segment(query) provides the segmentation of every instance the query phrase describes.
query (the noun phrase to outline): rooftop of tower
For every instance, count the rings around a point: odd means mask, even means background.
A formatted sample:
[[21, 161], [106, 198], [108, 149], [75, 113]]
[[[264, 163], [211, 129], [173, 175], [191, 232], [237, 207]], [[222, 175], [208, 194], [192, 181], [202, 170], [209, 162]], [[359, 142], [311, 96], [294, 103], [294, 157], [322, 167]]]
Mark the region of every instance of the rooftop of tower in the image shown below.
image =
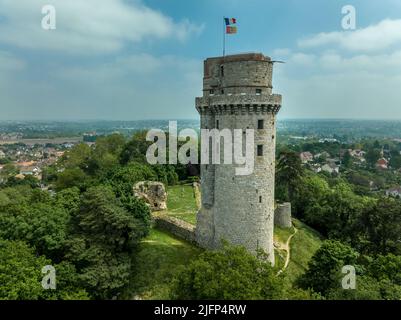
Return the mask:
[[261, 53], [253, 52], [249, 52], [251, 53], [243, 53], [231, 55], [207, 58], [206, 61], [215, 60], [220, 60], [226, 62], [248, 61], [263, 61], [270, 62], [271, 58]]

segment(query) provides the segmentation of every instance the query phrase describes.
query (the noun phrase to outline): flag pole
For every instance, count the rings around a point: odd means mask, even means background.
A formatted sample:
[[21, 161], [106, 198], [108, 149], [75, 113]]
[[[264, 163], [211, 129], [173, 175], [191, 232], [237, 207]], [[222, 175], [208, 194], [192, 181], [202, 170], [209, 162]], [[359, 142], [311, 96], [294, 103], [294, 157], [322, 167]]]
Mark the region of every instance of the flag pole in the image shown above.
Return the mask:
[[225, 18], [223, 15], [223, 57], [225, 57], [225, 49], [226, 33], [226, 29]]

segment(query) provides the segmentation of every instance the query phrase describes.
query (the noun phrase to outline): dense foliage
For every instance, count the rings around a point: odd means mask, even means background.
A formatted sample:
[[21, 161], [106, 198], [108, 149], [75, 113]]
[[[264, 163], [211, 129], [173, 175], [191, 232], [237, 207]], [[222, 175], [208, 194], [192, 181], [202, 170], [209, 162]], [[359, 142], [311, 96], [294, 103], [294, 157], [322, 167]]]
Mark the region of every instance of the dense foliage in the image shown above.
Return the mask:
[[[8, 166], [2, 173], [5, 179], [0, 192], [0, 273], [3, 281], [0, 282], [0, 299], [79, 299], [96, 298], [107, 299], [118, 295], [129, 281], [136, 248], [140, 240], [148, 234], [150, 226], [150, 211], [143, 201], [133, 197], [132, 187], [136, 182], [146, 180], [157, 180], [172, 184], [177, 182], [178, 175], [172, 166], [150, 166], [144, 161], [142, 151], [147, 142], [142, 141], [143, 135], [137, 134], [128, 143], [122, 135], [115, 134], [99, 138], [93, 148], [85, 144], [78, 144], [66, 153], [57, 164], [46, 169], [44, 175], [45, 182], [56, 192], [42, 191], [36, 178], [14, 179], [14, 167]], [[52, 265], [57, 269], [57, 290], [43, 290], [40, 280], [42, 279], [41, 268], [46, 265]]]
[[[148, 165], [144, 157], [149, 143], [145, 141], [143, 132], [139, 132], [128, 141], [118, 133], [98, 138], [94, 146], [79, 144], [67, 152], [58, 163], [45, 169], [43, 173], [44, 183], [50, 188], [42, 190], [40, 184], [34, 177], [16, 179], [17, 168], [6, 162], [1, 172], [0, 203], [0, 299], [109, 299], [118, 296], [127, 285], [135, 268], [135, 256], [139, 241], [148, 234], [150, 226], [150, 212], [145, 203], [133, 196], [132, 187], [137, 181], [156, 180], [172, 185], [193, 175], [194, 166]], [[327, 240], [310, 261], [308, 271], [298, 279], [295, 287], [289, 286], [284, 276], [277, 276], [277, 270], [243, 249], [226, 245], [222, 250], [205, 252], [180, 271], [172, 284], [172, 297], [182, 299], [307, 299], [322, 297], [328, 299], [401, 299], [401, 200], [389, 198], [373, 190], [371, 186], [385, 186], [398, 180], [389, 173], [376, 174], [374, 166], [383, 149], [377, 141], [362, 141], [366, 151], [367, 166], [362, 169], [355, 167], [350, 152], [344, 152], [341, 176], [313, 173], [301, 163], [298, 151], [339, 153], [344, 146], [339, 143], [312, 143], [282, 148], [277, 160], [276, 195], [278, 201], [291, 201], [295, 216], [321, 233]], [[357, 275], [357, 290], [343, 290], [341, 286], [343, 265], [354, 265]], [[46, 265], [53, 265], [57, 271], [57, 290], [43, 290], [41, 268]], [[401, 168], [401, 157], [394, 142], [385, 147], [391, 155], [390, 166]], [[326, 159], [317, 159], [323, 163]]]
[[[330, 299], [400, 299], [400, 272], [395, 268], [399, 266], [401, 250], [401, 200], [379, 195], [360, 195], [355, 192], [355, 186], [341, 177], [333, 177], [322, 174], [316, 174], [309, 170], [303, 171], [299, 157], [295, 157], [293, 152], [285, 151], [280, 154], [278, 164], [277, 174], [279, 183], [283, 181], [281, 186], [277, 188], [279, 200], [291, 200], [295, 215], [329, 239], [315, 254], [309, 264], [309, 268], [306, 274], [299, 279], [298, 284], [305, 289], [310, 289]], [[341, 271], [344, 265], [353, 265], [357, 271], [357, 290], [343, 290], [341, 286], [341, 280], [344, 276]]]
[[[349, 246], [337, 241], [326, 241], [313, 257], [309, 263], [309, 271], [299, 279], [300, 286], [304, 288], [308, 288], [320, 293], [330, 299], [379, 300], [377, 299], [394, 300], [401, 300], [401, 257], [390, 254], [386, 255], [380, 255], [373, 258], [361, 255]], [[342, 268], [349, 265], [356, 269], [356, 288], [351, 290], [344, 290], [342, 287], [342, 280], [344, 276], [342, 272]]]
[[256, 256], [247, 252], [245, 248], [232, 246], [225, 243], [222, 249], [215, 251], [205, 251], [196, 259], [190, 262], [188, 266], [182, 268], [176, 277], [173, 283], [172, 298], [177, 299], [197, 299], [201, 300], [220, 299], [237, 300], [241, 299], [250, 300], [295, 299], [309, 299], [319, 297], [306, 290], [294, 289], [287, 286], [285, 282], [285, 277], [277, 275], [277, 270], [274, 268], [265, 260], [266, 257], [262, 251]]

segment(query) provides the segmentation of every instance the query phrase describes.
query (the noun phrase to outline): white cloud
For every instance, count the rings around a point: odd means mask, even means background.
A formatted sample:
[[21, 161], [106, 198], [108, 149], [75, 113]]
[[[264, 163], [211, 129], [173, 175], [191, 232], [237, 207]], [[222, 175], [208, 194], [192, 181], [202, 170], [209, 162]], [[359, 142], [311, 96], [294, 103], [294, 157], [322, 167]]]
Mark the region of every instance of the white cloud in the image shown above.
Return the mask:
[[156, 83], [168, 75], [175, 75], [177, 82], [182, 81], [182, 77], [191, 77], [195, 71], [200, 80], [199, 75], [201, 71], [201, 64], [197, 61], [181, 57], [167, 55], [163, 56], [156, 56], [145, 53], [119, 56], [107, 62], [99, 64], [83, 66], [81, 65], [65, 67], [60, 67], [52, 74], [60, 79], [82, 83], [84, 85], [89, 82], [108, 86], [114, 82], [120, 84], [125, 83], [124, 78], [129, 78], [139, 86], [142, 81], [134, 81], [131, 79], [142, 79]]
[[289, 59], [288, 63], [305, 66], [312, 66], [316, 59], [315, 55], [302, 53], [293, 53], [289, 58]]
[[178, 22], [160, 12], [147, 7], [140, 1], [134, 1], [129, 4], [122, 0], [51, 0], [56, 9], [56, 30], [47, 31], [42, 29], [41, 24], [43, 16], [41, 12], [42, 6], [49, 2], [42, 0], [0, 0], [0, 42], [6, 43], [24, 48], [57, 50], [82, 54], [105, 53], [111, 53], [120, 50], [128, 43], [139, 43], [143, 41], [151, 41], [167, 39], [176, 39], [180, 41], [187, 39], [189, 35], [202, 33], [203, 25], [197, 26], [185, 19]]
[[201, 95], [202, 81], [202, 63], [196, 59], [190, 59], [180, 56], [165, 55], [160, 56], [144, 53], [140, 54], [102, 57], [103, 62], [83, 64], [79, 61], [70, 63], [66, 65], [56, 65], [53, 61], [43, 62], [42, 67], [43, 72], [39, 74], [31, 74], [29, 78], [19, 77], [17, 81], [7, 81], [6, 77], [2, 78], [0, 72], [0, 113], [3, 119], [14, 119], [18, 118], [35, 119], [112, 119], [189, 118], [195, 118], [197, 114], [194, 104], [194, 97]]
[[[382, 22], [373, 28], [375, 32], [369, 32], [370, 28], [366, 28], [355, 33], [333, 33], [322, 36], [317, 36], [307, 43], [299, 41], [305, 48], [314, 46], [318, 47], [312, 54], [306, 50], [291, 53], [286, 60], [286, 64], [276, 68], [275, 77], [275, 90], [283, 95], [284, 102], [280, 117], [296, 117], [311, 118], [318, 117], [331, 118], [400, 118], [401, 96], [398, 91], [401, 86], [401, 46], [396, 46], [396, 30], [390, 37], [390, 32], [386, 32]], [[380, 41], [376, 39], [377, 26], [381, 29], [383, 39]], [[351, 38], [361, 45], [353, 50]], [[373, 50], [370, 41], [377, 42], [378, 46]], [[331, 43], [333, 47], [323, 47]], [[345, 52], [344, 48], [350, 49]], [[379, 49], [383, 49], [382, 53]]]
[[299, 40], [298, 45], [303, 48], [310, 48], [331, 45], [336, 45], [343, 49], [351, 51], [363, 51], [370, 52], [384, 50], [396, 45], [401, 45], [401, 20], [395, 20], [385, 19], [377, 24], [352, 31], [331, 32], [327, 33], [321, 33]]
[[[384, 74], [401, 73], [401, 49], [390, 53], [372, 55], [365, 54], [361, 54], [350, 56], [343, 56], [339, 53], [335, 51], [323, 52], [319, 54], [307, 54], [299, 52], [290, 55], [287, 60], [287, 66], [282, 67], [289, 71], [293, 71], [296, 73], [301, 70], [306, 71], [311, 74], [344, 73], [367, 72], [371, 72], [379, 74]], [[304, 76], [303, 72], [301, 75]]]
[[326, 69], [339, 72], [350, 71], [354, 72], [358, 71], [365, 72], [373, 72], [379, 74], [384, 74], [396, 72], [400, 74], [401, 68], [401, 51], [395, 51], [391, 53], [375, 55], [357, 55], [350, 57], [343, 57], [337, 53], [324, 53], [319, 58], [319, 62], [320, 66]]
[[330, 74], [324, 73], [305, 78], [300, 81], [291, 77], [282, 76], [278, 80], [275, 86], [277, 91], [283, 94], [283, 107], [280, 113], [281, 117], [298, 118], [348, 118], [371, 119], [400, 119], [400, 113], [401, 97], [398, 90], [401, 86], [401, 77], [397, 75], [392, 76], [368, 73], [353, 73], [351, 71], [348, 73]]

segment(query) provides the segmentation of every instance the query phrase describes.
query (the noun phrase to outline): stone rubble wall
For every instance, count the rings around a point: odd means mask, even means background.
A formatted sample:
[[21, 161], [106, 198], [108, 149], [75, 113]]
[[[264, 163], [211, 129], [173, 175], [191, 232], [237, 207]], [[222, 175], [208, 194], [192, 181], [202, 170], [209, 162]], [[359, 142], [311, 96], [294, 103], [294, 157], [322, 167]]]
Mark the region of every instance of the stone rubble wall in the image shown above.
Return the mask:
[[167, 193], [164, 184], [160, 182], [146, 181], [141, 181], [136, 183], [133, 188], [133, 192], [134, 196], [144, 200], [151, 210], [152, 211], [161, 211], [167, 209]]
[[176, 236], [177, 237], [185, 240], [192, 243], [196, 243], [195, 238], [195, 227], [191, 224], [187, 222], [180, 219], [162, 214], [153, 215], [153, 219], [155, 226]]

